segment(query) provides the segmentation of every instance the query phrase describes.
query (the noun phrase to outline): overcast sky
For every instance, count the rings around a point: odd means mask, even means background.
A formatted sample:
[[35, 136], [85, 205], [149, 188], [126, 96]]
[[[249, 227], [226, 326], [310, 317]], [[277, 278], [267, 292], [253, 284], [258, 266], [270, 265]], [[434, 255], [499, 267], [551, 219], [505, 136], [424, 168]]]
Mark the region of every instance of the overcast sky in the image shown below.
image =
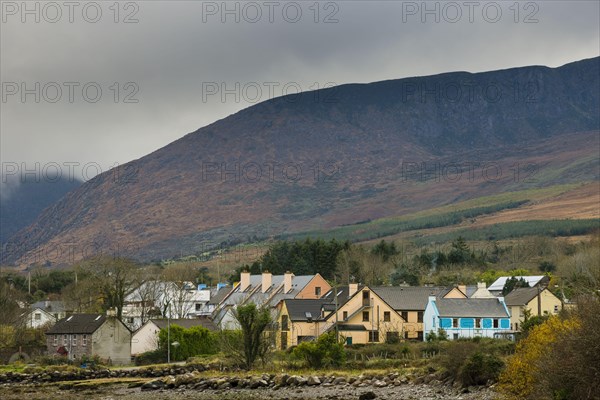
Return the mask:
[[108, 1], [63, 3], [30, 1], [26, 3], [2, 0], [0, 75], [2, 83], [0, 126], [3, 182], [14, 167], [32, 169], [39, 163], [42, 179], [51, 174], [55, 165], [71, 166], [76, 175], [91, 178], [100, 169], [139, 158], [199, 128], [269, 97], [336, 84], [367, 82], [461, 70], [475, 72], [536, 64], [554, 67], [577, 60], [598, 56], [600, 45], [599, 1], [475, 2], [427, 2], [427, 11], [420, 2], [368, 1], [226, 2], [176, 1], [143, 1], [121, 2]]

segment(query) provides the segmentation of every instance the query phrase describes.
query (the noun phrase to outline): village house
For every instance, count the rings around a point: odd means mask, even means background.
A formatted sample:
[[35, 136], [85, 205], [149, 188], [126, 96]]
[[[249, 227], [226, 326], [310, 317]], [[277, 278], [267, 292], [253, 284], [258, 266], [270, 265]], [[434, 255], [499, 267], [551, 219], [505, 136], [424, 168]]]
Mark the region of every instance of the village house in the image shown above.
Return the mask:
[[[530, 287], [540, 287], [544, 288], [548, 286], [549, 281], [549, 277], [545, 275], [539, 275], [535, 276], [515, 276], [514, 278], [518, 280], [524, 279]], [[487, 288], [493, 295], [497, 296], [501, 295], [507, 280], [511, 277], [500, 277]]]
[[189, 281], [179, 285], [173, 282], [155, 281], [146, 281], [126, 297], [122, 313], [123, 322], [133, 331], [137, 330], [150, 319], [167, 318], [194, 318], [210, 316], [215, 309], [214, 303], [210, 299], [223, 288], [228, 286], [220, 282], [215, 288], [210, 288], [203, 284], [195, 285]]
[[530, 316], [557, 315], [562, 309], [562, 301], [547, 289], [547, 288], [538, 287], [522, 288], [517, 288], [506, 295], [505, 300], [506, 304], [510, 311], [511, 315], [510, 321], [512, 330], [519, 331], [525, 317], [526, 309], [530, 314]]
[[113, 364], [122, 365], [131, 364], [131, 331], [110, 311], [106, 314], [74, 314], [59, 321], [46, 332], [46, 341], [48, 354], [64, 356], [72, 360], [80, 359], [84, 356], [90, 357], [97, 356]]
[[259, 306], [265, 305], [271, 309], [274, 319], [279, 314], [282, 301], [286, 299], [318, 299], [331, 290], [331, 286], [320, 274], [295, 276], [292, 272], [287, 272], [283, 275], [273, 275], [267, 271], [259, 275], [251, 275], [248, 271], [241, 272], [240, 281], [223, 298], [213, 314], [213, 320], [222, 329], [234, 329], [238, 327], [233, 314], [236, 307], [243, 304], [253, 303]]
[[423, 320], [424, 313], [430, 296], [440, 296], [450, 298], [465, 298], [465, 295], [458, 288], [428, 287], [418, 287], [400, 286], [394, 287], [390, 286], [372, 287], [374, 292], [378, 294], [388, 304], [402, 317], [403, 322], [402, 339], [410, 339], [423, 340], [424, 335]]
[[159, 333], [161, 329], [166, 329], [170, 323], [171, 326], [175, 325], [188, 329], [194, 326], [200, 326], [212, 331], [217, 331], [218, 329], [216, 325], [208, 318], [191, 318], [186, 319], [152, 319], [147, 322], [132, 335], [131, 352], [132, 356], [135, 356], [145, 352], [157, 350], [159, 346]]
[[337, 313], [333, 310], [323, 317], [321, 324], [320, 332], [337, 331], [346, 341], [346, 345], [388, 342], [397, 342], [403, 334], [403, 318], [385, 300], [367, 286], [360, 287], [357, 283], [353, 283], [348, 286], [348, 300], [342, 304], [338, 304]]
[[37, 302], [31, 305], [30, 311], [22, 315], [22, 320], [27, 328], [40, 328], [44, 326], [49, 326], [54, 324], [59, 320], [67, 316], [63, 302], [59, 301], [52, 301], [46, 300]]
[[430, 296], [424, 315], [424, 321], [425, 341], [427, 333], [437, 333], [440, 328], [446, 331], [449, 339], [480, 337], [500, 337], [510, 331], [510, 314], [503, 297], [493, 298], [475, 298], [453, 299]]

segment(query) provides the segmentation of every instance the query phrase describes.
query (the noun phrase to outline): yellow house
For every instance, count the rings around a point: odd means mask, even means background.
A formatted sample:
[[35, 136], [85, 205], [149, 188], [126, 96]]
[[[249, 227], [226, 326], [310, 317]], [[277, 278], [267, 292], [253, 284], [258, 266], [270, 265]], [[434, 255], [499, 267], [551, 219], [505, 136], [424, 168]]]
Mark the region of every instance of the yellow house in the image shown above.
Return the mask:
[[399, 340], [403, 333], [404, 322], [401, 316], [384, 300], [374, 291], [367, 286], [361, 287], [357, 284], [349, 284], [349, 299], [338, 307], [337, 315], [334, 310], [324, 317], [320, 331], [323, 332], [337, 329], [340, 335], [345, 338], [347, 344], [359, 344], [376, 343]]
[[419, 287], [399, 286], [397, 287], [385, 286], [373, 287], [373, 291], [376, 293], [400, 315], [404, 323], [403, 329], [401, 335], [401, 339], [412, 339], [423, 340], [424, 335], [423, 320], [424, 312], [429, 300], [429, 296], [437, 296], [445, 298], [466, 298], [466, 296], [460, 289], [455, 287], [450, 289], [439, 287]]
[[562, 301], [547, 289], [539, 287], [521, 288], [515, 289], [505, 296], [505, 302], [511, 314], [511, 330], [518, 331], [523, 321], [525, 314], [525, 310], [530, 310], [531, 316], [548, 315], [555, 315], [559, 313], [562, 308]]
[[276, 340], [278, 349], [285, 349], [289, 347], [297, 345], [303, 341], [312, 340], [318, 337], [322, 332], [320, 331], [321, 325], [319, 322], [323, 312], [322, 310], [325, 300], [317, 299], [287, 299], [282, 301], [281, 308], [278, 315], [277, 326], [279, 327]]

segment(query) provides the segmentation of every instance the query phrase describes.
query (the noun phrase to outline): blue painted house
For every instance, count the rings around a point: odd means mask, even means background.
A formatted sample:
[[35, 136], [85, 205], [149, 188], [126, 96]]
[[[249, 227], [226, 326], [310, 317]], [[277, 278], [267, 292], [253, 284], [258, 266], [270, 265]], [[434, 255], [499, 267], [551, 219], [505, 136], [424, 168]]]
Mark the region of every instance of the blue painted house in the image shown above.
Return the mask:
[[503, 297], [493, 298], [467, 298], [463, 299], [447, 298], [441, 298], [430, 296], [424, 315], [424, 333], [437, 332], [439, 328], [445, 329], [449, 339], [480, 337], [502, 337], [510, 331], [510, 314]]

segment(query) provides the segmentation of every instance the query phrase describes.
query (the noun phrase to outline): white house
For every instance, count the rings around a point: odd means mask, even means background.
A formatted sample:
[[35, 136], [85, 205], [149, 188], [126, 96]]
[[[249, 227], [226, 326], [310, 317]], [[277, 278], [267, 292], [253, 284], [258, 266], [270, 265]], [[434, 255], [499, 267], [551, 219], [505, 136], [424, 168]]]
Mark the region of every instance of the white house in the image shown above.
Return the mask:
[[424, 331], [426, 335], [432, 332], [437, 333], [440, 328], [446, 331], [449, 339], [480, 337], [503, 337], [510, 332], [510, 313], [502, 297], [494, 298], [441, 298], [430, 296], [424, 315]]
[[[536, 276], [514, 276], [518, 280], [524, 279], [528, 283], [529, 287], [537, 287], [535, 286], [546, 287], [549, 281], [549, 277], [544, 275], [540, 275]], [[488, 289], [492, 294], [497, 295], [501, 294], [506, 282], [511, 277], [504, 276], [499, 278], [488, 287]]]
[[173, 319], [169, 320], [165, 319], [152, 319], [147, 322], [133, 334], [131, 344], [131, 354], [134, 356], [146, 352], [158, 349], [159, 342], [158, 337], [160, 330], [166, 328], [169, 324], [172, 326], [177, 325], [187, 329], [193, 326], [201, 326], [212, 331], [216, 331], [218, 329], [214, 323], [208, 318], [195, 318], [193, 319]]
[[150, 319], [155, 318], [194, 318], [210, 315], [213, 309], [209, 303], [211, 296], [211, 290], [204, 285], [196, 286], [190, 282], [179, 285], [173, 282], [150, 281], [143, 284], [126, 297], [122, 314], [123, 322], [132, 330], [138, 329]]
[[31, 310], [28, 312], [22, 315], [23, 321], [27, 328], [39, 328], [44, 326], [53, 325], [59, 320], [67, 316], [63, 303], [59, 301], [50, 301], [46, 300], [37, 302], [31, 305]]

